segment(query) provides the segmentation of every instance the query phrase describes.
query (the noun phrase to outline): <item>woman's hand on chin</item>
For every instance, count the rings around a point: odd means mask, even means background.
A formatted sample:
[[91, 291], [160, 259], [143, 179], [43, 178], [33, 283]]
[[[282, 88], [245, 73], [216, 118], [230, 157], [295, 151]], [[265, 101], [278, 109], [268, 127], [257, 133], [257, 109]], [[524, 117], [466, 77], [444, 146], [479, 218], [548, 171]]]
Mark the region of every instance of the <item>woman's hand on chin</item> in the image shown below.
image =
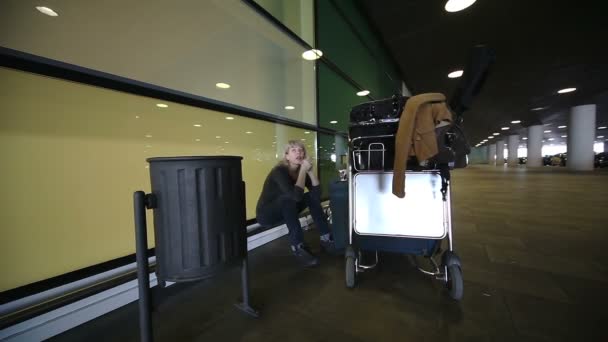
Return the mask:
[[312, 170], [312, 166], [311, 162], [307, 159], [302, 159], [304, 160], [301, 160], [300, 164], [302, 168], [305, 172], [308, 172]]

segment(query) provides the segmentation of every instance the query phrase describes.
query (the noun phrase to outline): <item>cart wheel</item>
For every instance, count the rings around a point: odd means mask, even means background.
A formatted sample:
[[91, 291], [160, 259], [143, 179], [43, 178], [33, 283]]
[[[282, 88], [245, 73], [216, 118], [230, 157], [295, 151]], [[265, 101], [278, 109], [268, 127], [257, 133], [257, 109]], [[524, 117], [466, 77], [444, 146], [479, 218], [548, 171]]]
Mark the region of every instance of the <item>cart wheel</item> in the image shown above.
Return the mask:
[[448, 276], [447, 287], [450, 297], [455, 300], [460, 301], [463, 297], [463, 281], [462, 272], [459, 266], [455, 265], [450, 265], [447, 269]]
[[346, 257], [346, 267], [345, 271], [346, 277], [346, 286], [349, 288], [354, 288], [355, 284], [355, 276], [356, 272], [355, 265], [355, 258], [353, 257]]
[[448, 250], [443, 253], [442, 258], [442, 266], [447, 266], [456, 265], [460, 267], [461, 267], [461, 261], [457, 254], [455, 252], [451, 251]]

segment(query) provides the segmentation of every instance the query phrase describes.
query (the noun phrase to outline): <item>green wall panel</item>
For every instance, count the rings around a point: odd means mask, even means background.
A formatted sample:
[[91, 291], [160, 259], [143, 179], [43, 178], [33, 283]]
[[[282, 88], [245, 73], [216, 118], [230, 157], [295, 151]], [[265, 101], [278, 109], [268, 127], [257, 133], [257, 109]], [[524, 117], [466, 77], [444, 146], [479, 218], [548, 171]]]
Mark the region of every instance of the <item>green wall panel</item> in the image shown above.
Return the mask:
[[400, 78], [387, 53], [383, 50], [382, 45], [369, 28], [368, 23], [351, 1], [317, 1], [317, 31], [318, 47], [323, 51], [325, 56], [362, 87], [371, 91], [371, 96], [378, 98], [389, 97], [400, 89]]
[[[360, 97], [356, 95], [357, 89], [350, 83], [341, 77], [324, 64], [318, 63], [319, 71], [318, 82], [319, 90], [318, 100], [319, 106], [319, 126], [336, 130], [337, 131], [347, 133], [348, 129], [349, 115], [351, 108], [355, 105], [366, 101], [367, 97]], [[329, 123], [334, 120], [338, 122], [335, 124]]]
[[396, 91], [400, 93], [401, 85], [401, 78], [400, 73], [394, 64], [394, 61], [386, 50], [386, 47], [370, 27], [368, 22], [359, 9], [353, 0], [333, 0], [333, 3], [344, 15], [352, 25], [350, 29], [354, 28], [363, 42], [362, 42], [370, 52], [376, 61], [375, 69], [379, 74], [379, 94], [382, 96], [373, 96], [377, 98], [392, 96]]

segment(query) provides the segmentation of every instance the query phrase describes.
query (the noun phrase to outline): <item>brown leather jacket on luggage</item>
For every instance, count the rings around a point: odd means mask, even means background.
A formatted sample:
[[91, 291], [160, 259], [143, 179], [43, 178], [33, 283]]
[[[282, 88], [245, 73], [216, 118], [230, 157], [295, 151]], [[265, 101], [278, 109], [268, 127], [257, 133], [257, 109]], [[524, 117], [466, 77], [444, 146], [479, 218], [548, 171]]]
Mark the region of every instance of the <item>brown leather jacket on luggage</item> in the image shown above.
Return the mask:
[[440, 93], [427, 93], [414, 96], [408, 99], [401, 115], [395, 143], [395, 152], [393, 178], [393, 194], [400, 198], [405, 197], [405, 171], [408, 157], [415, 155], [419, 161], [427, 160], [438, 153], [437, 139], [435, 133], [436, 126], [443, 121], [447, 121], [452, 122], [452, 114], [445, 102], [445, 96]]

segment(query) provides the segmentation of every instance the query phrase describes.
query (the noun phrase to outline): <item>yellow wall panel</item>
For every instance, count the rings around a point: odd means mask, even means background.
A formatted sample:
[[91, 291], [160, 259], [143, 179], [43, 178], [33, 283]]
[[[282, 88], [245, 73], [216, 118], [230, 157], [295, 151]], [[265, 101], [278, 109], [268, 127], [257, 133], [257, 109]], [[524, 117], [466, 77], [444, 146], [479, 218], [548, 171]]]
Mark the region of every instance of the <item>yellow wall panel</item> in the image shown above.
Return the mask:
[[[315, 160], [315, 133], [292, 127], [118, 92], [8, 69], [0, 68], [0, 102], [4, 105], [0, 115], [0, 150], [3, 160], [0, 170], [0, 235], [0, 292], [134, 253], [133, 192], [137, 190], [151, 191], [146, 157], [197, 155], [243, 155], [243, 176], [246, 183], [247, 218], [255, 218], [255, 206], [266, 175], [281, 155], [284, 144], [290, 139], [303, 140]], [[148, 211], [149, 244], [153, 246], [152, 212]], [[161, 102], [167, 104], [167, 108], [156, 107]]]

